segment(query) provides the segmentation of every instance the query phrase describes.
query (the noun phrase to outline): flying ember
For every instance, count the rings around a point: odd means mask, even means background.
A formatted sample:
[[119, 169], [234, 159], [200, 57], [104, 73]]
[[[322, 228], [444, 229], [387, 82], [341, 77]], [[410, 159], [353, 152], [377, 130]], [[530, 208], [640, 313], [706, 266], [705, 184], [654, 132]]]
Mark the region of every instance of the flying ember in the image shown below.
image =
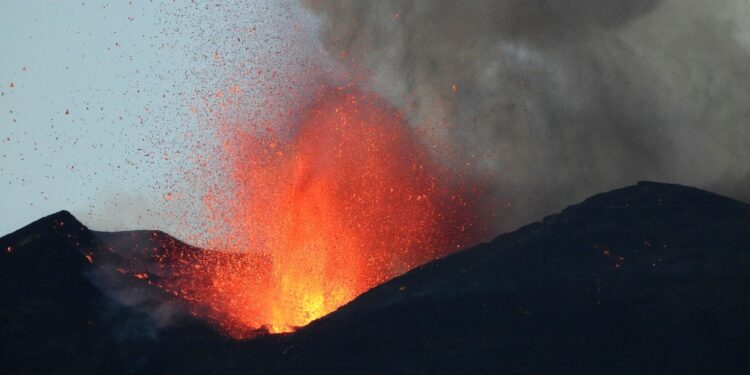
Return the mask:
[[439, 164], [426, 146], [396, 110], [374, 95], [350, 88], [325, 88], [318, 93], [315, 102], [295, 117], [293, 126], [287, 134], [251, 131], [241, 126], [226, 126], [220, 134], [228, 139], [223, 149], [230, 173], [229, 193], [211, 194], [205, 199], [212, 218], [227, 229], [213, 241], [219, 248], [230, 242], [243, 244], [238, 249], [194, 255], [189, 259], [168, 262], [172, 268], [162, 286], [199, 306], [194, 311], [217, 323], [233, 336], [242, 338], [261, 326], [272, 332], [290, 331], [335, 310], [365, 291], [414, 267], [477, 241], [481, 235], [475, 202], [476, 188], [456, 173]]

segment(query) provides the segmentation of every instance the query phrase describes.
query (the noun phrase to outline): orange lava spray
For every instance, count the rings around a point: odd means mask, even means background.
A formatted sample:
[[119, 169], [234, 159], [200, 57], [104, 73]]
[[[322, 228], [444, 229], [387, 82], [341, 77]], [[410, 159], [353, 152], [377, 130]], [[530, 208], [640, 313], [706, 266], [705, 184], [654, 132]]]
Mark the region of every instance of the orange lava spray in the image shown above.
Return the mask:
[[[285, 332], [306, 324], [336, 309], [365, 291], [418, 265], [477, 241], [483, 229], [478, 224], [475, 186], [468, 185], [461, 176], [438, 164], [432, 154], [397, 111], [375, 95], [350, 88], [324, 88], [316, 95], [316, 100], [296, 117], [288, 134], [250, 132], [239, 126], [223, 128], [231, 182], [226, 193], [209, 195], [206, 204], [226, 229], [216, 243], [242, 243], [235, 252], [197, 257], [188, 262], [165, 285], [196, 304], [208, 307], [200, 311], [237, 338], [264, 325], [270, 332]], [[230, 199], [221, 205], [216, 199]]]

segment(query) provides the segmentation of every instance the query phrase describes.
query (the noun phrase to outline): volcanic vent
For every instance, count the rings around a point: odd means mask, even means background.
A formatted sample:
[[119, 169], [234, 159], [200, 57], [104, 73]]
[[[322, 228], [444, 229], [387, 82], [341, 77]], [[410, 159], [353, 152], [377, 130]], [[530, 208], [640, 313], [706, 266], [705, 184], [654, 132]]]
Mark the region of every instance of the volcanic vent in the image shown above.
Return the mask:
[[476, 242], [482, 234], [476, 199], [482, 186], [436, 161], [435, 154], [445, 150], [417, 135], [397, 111], [375, 95], [348, 87], [323, 87], [315, 96], [315, 100], [293, 116], [293, 123], [286, 131], [221, 121], [216, 133], [223, 142], [218, 158], [228, 177], [204, 198], [216, 229], [210, 235], [211, 247], [232, 256], [185, 256], [179, 259], [164, 258], [169, 269], [163, 276], [161, 287], [193, 303], [195, 313], [217, 323], [233, 336], [242, 337], [260, 327], [276, 332], [290, 331], [332, 311], [368, 289], [425, 262]]

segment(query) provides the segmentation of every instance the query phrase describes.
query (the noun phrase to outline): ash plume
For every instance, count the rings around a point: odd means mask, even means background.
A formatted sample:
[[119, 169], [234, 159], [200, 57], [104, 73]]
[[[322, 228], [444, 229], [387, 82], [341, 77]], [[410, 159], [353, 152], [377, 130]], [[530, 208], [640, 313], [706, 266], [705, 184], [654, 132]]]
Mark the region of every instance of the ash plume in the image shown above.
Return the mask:
[[750, 40], [750, 5], [747, 1], [657, 0], [618, 1], [612, 0], [495, 0], [394, 0], [355, 2], [339, 0], [304, 0], [305, 5], [321, 16], [321, 34], [327, 51], [350, 69], [369, 73], [371, 87], [403, 110], [414, 127], [429, 127], [443, 122], [451, 125], [438, 137], [461, 155], [461, 163], [470, 158], [476, 174], [493, 178], [493, 192], [501, 201], [498, 225], [505, 230], [555, 211], [590, 194], [645, 179], [668, 181], [705, 187], [750, 202]]

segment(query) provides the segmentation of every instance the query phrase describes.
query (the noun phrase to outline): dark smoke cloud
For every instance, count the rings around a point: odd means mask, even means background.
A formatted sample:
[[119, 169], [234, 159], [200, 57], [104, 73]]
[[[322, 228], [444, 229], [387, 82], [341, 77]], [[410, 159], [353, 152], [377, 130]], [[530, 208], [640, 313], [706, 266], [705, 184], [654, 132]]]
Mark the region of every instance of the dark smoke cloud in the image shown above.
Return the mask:
[[371, 74], [371, 87], [402, 108], [416, 127], [445, 121], [454, 125], [441, 136], [466, 157], [476, 156], [476, 172], [495, 180], [495, 195], [503, 202], [511, 200], [513, 208], [498, 212], [505, 221], [499, 224], [503, 230], [533, 220], [592, 194], [647, 179], [698, 185], [750, 202], [750, 57], [748, 46], [748, 3], [743, 1], [663, 0], [501, 0], [384, 0], [376, 1], [308, 0], [304, 3], [321, 16], [323, 41], [330, 54], [355, 71], [362, 70]]

